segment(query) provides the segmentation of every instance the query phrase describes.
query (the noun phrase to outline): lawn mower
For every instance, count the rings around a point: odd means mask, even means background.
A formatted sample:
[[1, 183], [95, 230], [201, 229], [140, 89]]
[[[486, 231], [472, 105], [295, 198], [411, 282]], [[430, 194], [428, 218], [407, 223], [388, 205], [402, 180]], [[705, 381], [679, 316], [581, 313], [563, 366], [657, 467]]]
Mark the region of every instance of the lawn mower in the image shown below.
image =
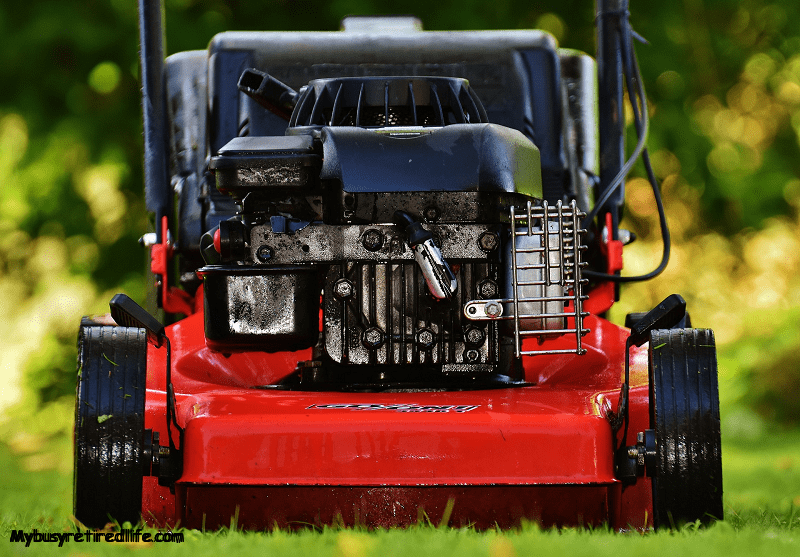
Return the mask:
[[[723, 518], [717, 371], [713, 332], [692, 328], [683, 298], [675, 293], [649, 312], [629, 315], [624, 328], [605, 319], [624, 282], [652, 278], [667, 266], [669, 238], [661, 200], [645, 147], [648, 114], [625, 0], [597, 0], [597, 58], [558, 47], [552, 35], [538, 30], [429, 32], [413, 17], [351, 17], [335, 32], [224, 32], [205, 49], [163, 57], [160, 2], [139, 0], [147, 202], [156, 230], [146, 235], [161, 321], [124, 294], [113, 297], [108, 316], [84, 318], [80, 327], [75, 432], [74, 512], [86, 526], [143, 521], [159, 527], [293, 528], [337, 524], [389, 527], [425, 522], [481, 528], [514, 527], [522, 523], [648, 529]], [[620, 227], [625, 177], [640, 155], [651, 180], [664, 240], [664, 257], [656, 271], [639, 277], [622, 276], [622, 250], [634, 237]], [[638, 141], [629, 158], [625, 158], [625, 89]]]

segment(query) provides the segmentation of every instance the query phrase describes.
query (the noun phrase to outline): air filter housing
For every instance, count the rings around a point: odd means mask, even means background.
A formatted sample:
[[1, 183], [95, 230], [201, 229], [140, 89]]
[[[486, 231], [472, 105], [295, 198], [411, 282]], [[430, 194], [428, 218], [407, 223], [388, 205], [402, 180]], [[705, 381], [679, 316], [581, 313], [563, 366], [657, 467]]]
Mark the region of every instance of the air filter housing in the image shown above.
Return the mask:
[[465, 79], [438, 77], [358, 77], [354, 78], [319, 79], [313, 81], [303, 88], [290, 120], [290, 127], [323, 126], [348, 126], [370, 128], [423, 126], [421, 127], [438, 127], [460, 123], [488, 123], [486, 113], [480, 101]]

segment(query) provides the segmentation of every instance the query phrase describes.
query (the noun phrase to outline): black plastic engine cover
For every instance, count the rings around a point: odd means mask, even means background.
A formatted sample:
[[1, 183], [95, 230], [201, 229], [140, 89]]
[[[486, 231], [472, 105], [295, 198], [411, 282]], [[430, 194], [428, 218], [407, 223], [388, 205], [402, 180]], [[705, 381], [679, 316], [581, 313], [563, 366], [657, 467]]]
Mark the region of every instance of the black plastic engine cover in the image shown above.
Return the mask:
[[417, 134], [405, 132], [394, 134], [349, 127], [324, 127], [321, 131], [323, 147], [323, 162], [320, 174], [321, 180], [337, 180], [344, 191], [353, 193], [376, 192], [450, 191], [473, 192], [517, 192], [541, 199], [542, 187], [539, 150], [521, 132], [493, 124], [455, 124], [430, 131], [426, 130]]
[[232, 195], [236, 199], [241, 199], [249, 192], [262, 192], [267, 195], [285, 194], [307, 189], [317, 183], [321, 157], [315, 150], [313, 138], [309, 136], [280, 136], [276, 137], [236, 137], [221, 149], [217, 156], [212, 157], [208, 168], [214, 172], [218, 191]]

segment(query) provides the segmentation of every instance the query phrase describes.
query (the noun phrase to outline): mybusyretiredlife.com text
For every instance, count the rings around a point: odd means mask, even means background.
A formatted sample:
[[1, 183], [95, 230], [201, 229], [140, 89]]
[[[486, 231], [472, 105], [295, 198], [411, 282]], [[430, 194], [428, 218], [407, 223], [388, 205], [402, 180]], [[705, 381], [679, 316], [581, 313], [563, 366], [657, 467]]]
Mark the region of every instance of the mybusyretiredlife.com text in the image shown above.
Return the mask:
[[89, 530], [82, 532], [40, 532], [35, 529], [30, 533], [23, 530], [11, 530], [10, 542], [24, 543], [27, 548], [33, 543], [57, 543], [60, 548], [66, 543], [93, 543], [97, 542], [120, 543], [167, 543], [181, 543], [185, 540], [182, 532], [144, 532], [140, 529], [123, 529], [117, 532], [97, 532]]

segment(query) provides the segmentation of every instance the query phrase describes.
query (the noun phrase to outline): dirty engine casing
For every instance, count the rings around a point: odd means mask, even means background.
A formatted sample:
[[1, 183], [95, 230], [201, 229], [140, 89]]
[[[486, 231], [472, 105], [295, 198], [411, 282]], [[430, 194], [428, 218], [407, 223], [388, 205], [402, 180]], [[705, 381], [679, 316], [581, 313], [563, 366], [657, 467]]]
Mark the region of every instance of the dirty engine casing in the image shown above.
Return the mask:
[[[534, 291], [541, 337], [551, 330], [558, 335], [568, 328], [563, 307], [575, 299], [578, 255], [576, 208], [572, 207], [574, 226], [565, 240], [561, 203], [554, 221], [547, 212], [534, 223], [531, 207], [541, 207], [541, 174], [538, 148], [519, 131], [487, 122], [483, 107], [465, 80], [453, 78], [392, 77], [317, 79], [296, 93], [264, 94], [275, 80], [255, 70], [246, 70], [238, 87], [275, 112], [280, 99], [292, 110], [285, 137], [236, 137], [210, 159], [218, 189], [236, 199], [242, 211], [205, 236], [201, 247], [208, 264], [199, 271], [205, 283], [205, 327], [208, 346], [222, 352], [255, 350], [272, 352], [313, 348], [313, 359], [301, 361], [295, 374], [283, 381], [286, 388], [465, 388], [518, 381], [519, 321], [509, 318], [523, 314], [515, 300]], [[540, 233], [512, 246], [518, 232], [511, 234], [515, 208], [527, 218], [514, 227]], [[471, 304], [481, 308], [486, 299], [488, 311], [474, 319], [466, 309]], [[518, 284], [534, 272], [534, 281]], [[563, 258], [551, 261], [550, 250]], [[544, 301], [550, 295], [558, 307]]]

